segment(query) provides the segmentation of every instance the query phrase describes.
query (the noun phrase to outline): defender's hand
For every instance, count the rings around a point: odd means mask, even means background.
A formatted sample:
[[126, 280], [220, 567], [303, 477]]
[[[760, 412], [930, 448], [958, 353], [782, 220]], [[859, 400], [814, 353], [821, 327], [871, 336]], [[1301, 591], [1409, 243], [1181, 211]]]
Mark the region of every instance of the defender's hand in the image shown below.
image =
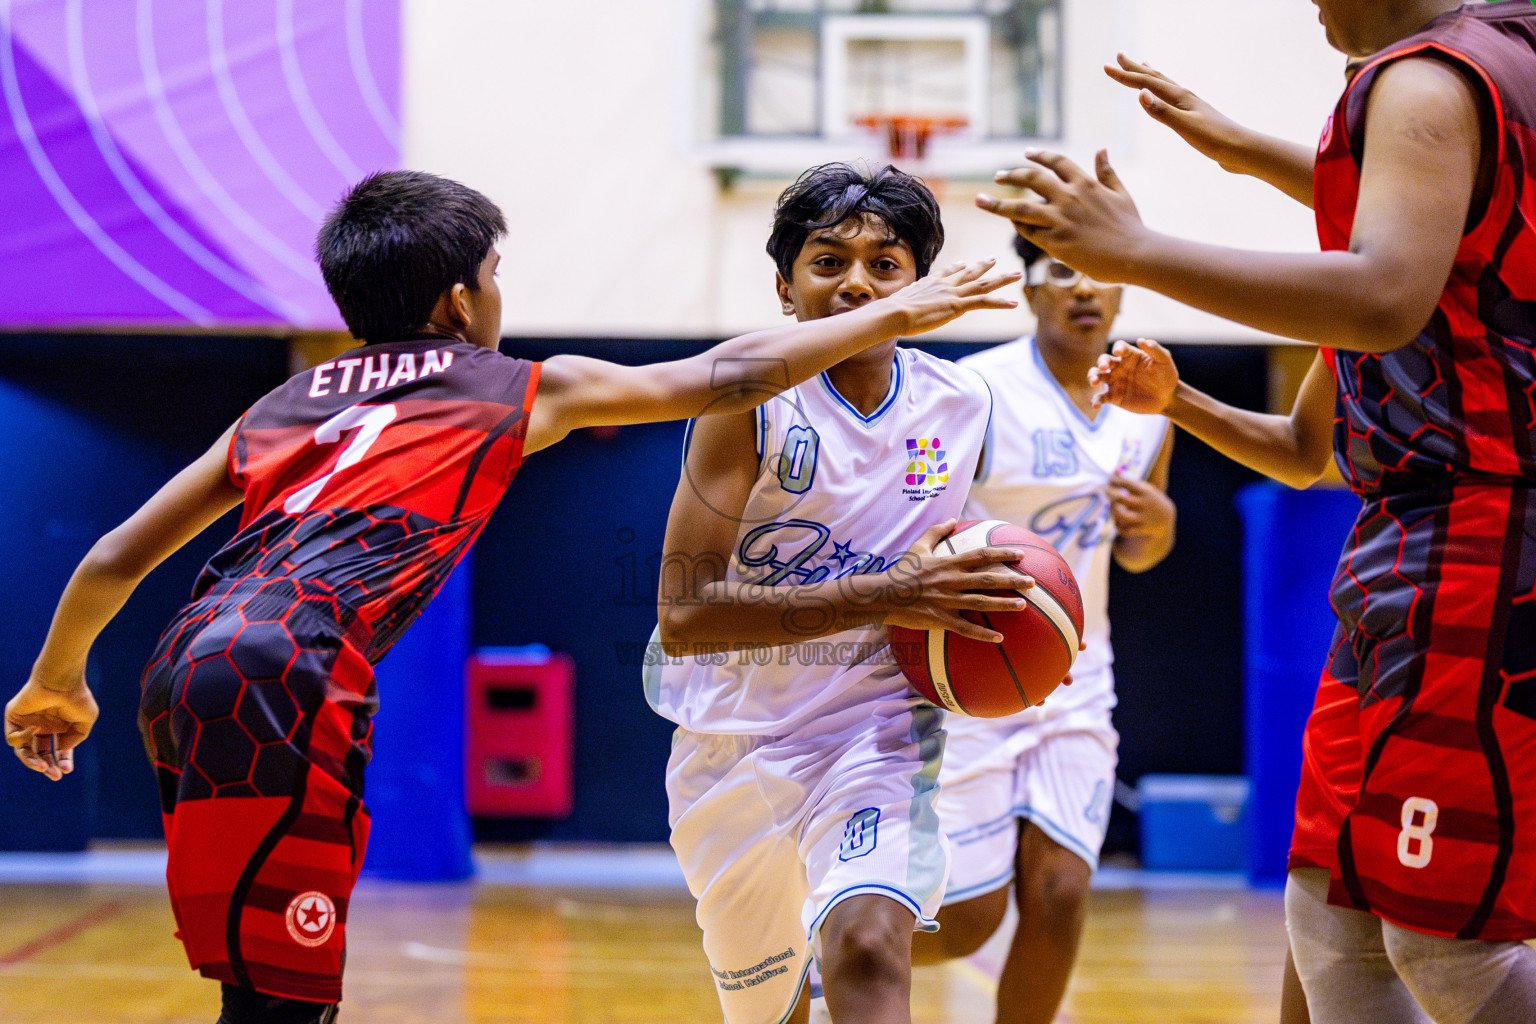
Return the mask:
[[97, 704], [83, 679], [73, 688], [61, 691], [46, 688], [34, 679], [30, 680], [7, 704], [5, 712], [5, 738], [24, 765], [57, 781], [73, 770], [73, 749], [88, 736], [98, 715]]
[[1154, 119], [1170, 128], [1192, 147], [1228, 170], [1238, 170], [1232, 163], [1240, 151], [1244, 129], [1192, 92], [1151, 67], [1119, 53], [1116, 64], [1103, 66], [1106, 74], [1116, 82], [1139, 91], [1138, 99], [1144, 110]]
[[1159, 536], [1171, 529], [1176, 515], [1174, 503], [1161, 489], [1144, 480], [1129, 478], [1116, 474], [1109, 483], [1110, 509], [1118, 537]]
[[909, 284], [889, 297], [886, 301], [903, 304], [909, 322], [904, 334], [914, 334], [929, 331], [953, 320], [966, 312], [977, 309], [1016, 309], [1017, 301], [992, 294], [997, 289], [1020, 280], [1023, 274], [1015, 271], [983, 276], [997, 263], [995, 259], [956, 263]]
[[1023, 598], [988, 595], [975, 591], [998, 590], [1018, 591], [1034, 586], [1034, 580], [1006, 566], [1022, 557], [1022, 552], [1008, 548], [988, 547], [953, 555], [936, 554], [933, 547], [954, 529], [954, 519], [930, 527], [909, 550], [885, 571], [884, 624], [924, 630], [945, 629], [970, 638], [990, 642], [1001, 642], [1003, 635], [960, 616], [960, 609], [987, 612], [1018, 611], [1028, 604]]
[[982, 192], [976, 198], [976, 206], [1012, 221], [1017, 233], [1060, 261], [1098, 281], [1106, 283], [1124, 282], [1133, 263], [1136, 245], [1147, 233], [1131, 196], [1110, 165], [1106, 150], [1099, 150], [1095, 158], [1095, 174], [1091, 176], [1062, 154], [1027, 150], [1026, 157], [1034, 165], [996, 172], [997, 183], [1028, 190], [1040, 197], [999, 198]]
[[1101, 355], [1089, 373], [1089, 382], [1099, 387], [1092, 397], [1092, 404], [1096, 407], [1112, 403], [1135, 413], [1159, 414], [1164, 412], [1171, 401], [1179, 382], [1179, 375], [1170, 353], [1156, 341], [1144, 338], [1137, 340], [1134, 346], [1124, 341], [1117, 341], [1109, 354]]

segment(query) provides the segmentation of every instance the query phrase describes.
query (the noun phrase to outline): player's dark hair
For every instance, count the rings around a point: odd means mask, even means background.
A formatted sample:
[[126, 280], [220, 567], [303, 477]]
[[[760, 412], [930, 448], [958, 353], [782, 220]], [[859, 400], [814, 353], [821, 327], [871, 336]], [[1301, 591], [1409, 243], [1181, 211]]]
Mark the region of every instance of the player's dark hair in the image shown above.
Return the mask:
[[1044, 250], [1019, 234], [1015, 231], [1012, 237], [1014, 250], [1022, 261], [1026, 270], [1045, 255]]
[[943, 244], [944, 235], [939, 206], [933, 194], [921, 180], [888, 164], [872, 174], [846, 163], [827, 163], [808, 169], [779, 197], [767, 249], [782, 277], [790, 279], [794, 263], [810, 234], [866, 214], [876, 217], [886, 226], [893, 238], [906, 243], [914, 255], [918, 276], [926, 275]]
[[317, 235], [316, 250], [325, 283], [352, 336], [371, 344], [400, 340], [426, 325], [440, 296], [458, 282], [477, 290], [479, 268], [495, 241], [507, 231], [501, 210], [484, 195], [457, 182], [423, 172], [402, 170], [374, 173], [353, 186], [329, 214]]

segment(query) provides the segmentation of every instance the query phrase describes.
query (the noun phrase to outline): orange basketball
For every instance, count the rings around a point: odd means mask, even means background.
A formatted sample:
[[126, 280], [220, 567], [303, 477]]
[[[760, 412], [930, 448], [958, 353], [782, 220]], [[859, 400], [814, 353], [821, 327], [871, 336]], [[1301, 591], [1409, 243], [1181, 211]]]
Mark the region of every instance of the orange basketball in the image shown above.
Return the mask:
[[[1069, 567], [1052, 545], [1031, 531], [1004, 521], [965, 521], [935, 547], [936, 553], [953, 554], [990, 546], [1021, 549], [1025, 555], [1008, 567], [1034, 578], [1036, 586], [1018, 592], [1030, 603], [1019, 611], [995, 613], [961, 611], [962, 616], [1001, 633], [1005, 639], [998, 644], [971, 639], [947, 630], [921, 630], [892, 626], [889, 631], [896, 661], [915, 689], [931, 702], [957, 713], [984, 718], [1002, 717], [1039, 704], [1061, 683], [1075, 660], [1083, 627], [1081, 591]], [[1009, 597], [1013, 591], [991, 591]]]

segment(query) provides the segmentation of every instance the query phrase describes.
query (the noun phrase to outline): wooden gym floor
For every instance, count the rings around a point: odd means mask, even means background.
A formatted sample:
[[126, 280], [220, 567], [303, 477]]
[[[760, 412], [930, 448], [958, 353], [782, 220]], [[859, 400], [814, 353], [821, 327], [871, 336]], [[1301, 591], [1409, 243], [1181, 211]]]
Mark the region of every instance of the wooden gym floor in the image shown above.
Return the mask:
[[[589, 1024], [616, 1022], [718, 1022], [720, 1018], [686, 891], [674, 881], [664, 848], [600, 853], [583, 874], [581, 850], [478, 852], [482, 878], [474, 883], [422, 885], [363, 881], [351, 906], [349, 963], [341, 1024]], [[1284, 940], [1280, 892], [1249, 890], [1229, 879], [1197, 876], [1181, 879], [1111, 869], [1099, 874], [1077, 972], [1060, 1021], [1080, 1024], [1156, 1021], [1162, 1024], [1271, 1024], [1275, 1019]], [[147, 869], [81, 871], [0, 870], [0, 1021], [112, 1024], [210, 1024], [217, 1018], [217, 987], [187, 970], [151, 852]], [[1001, 938], [966, 961], [914, 972], [914, 1024], [991, 1021], [992, 977], [1003, 955]], [[594, 886], [594, 876], [621, 885]]]

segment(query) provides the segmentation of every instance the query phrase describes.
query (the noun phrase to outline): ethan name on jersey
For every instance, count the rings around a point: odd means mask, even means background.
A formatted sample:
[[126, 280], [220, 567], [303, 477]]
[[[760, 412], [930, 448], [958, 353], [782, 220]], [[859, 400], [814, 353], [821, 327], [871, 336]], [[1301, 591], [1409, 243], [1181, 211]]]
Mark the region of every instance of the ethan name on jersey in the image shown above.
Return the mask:
[[400, 385], [431, 374], [442, 373], [453, 364], [453, 352], [444, 350], [429, 349], [419, 354], [421, 358], [418, 366], [415, 352], [398, 353], [393, 366], [390, 362], [390, 353], [345, 358], [317, 365], [313, 370], [308, 397], [318, 398], [333, 394], [362, 393]]

